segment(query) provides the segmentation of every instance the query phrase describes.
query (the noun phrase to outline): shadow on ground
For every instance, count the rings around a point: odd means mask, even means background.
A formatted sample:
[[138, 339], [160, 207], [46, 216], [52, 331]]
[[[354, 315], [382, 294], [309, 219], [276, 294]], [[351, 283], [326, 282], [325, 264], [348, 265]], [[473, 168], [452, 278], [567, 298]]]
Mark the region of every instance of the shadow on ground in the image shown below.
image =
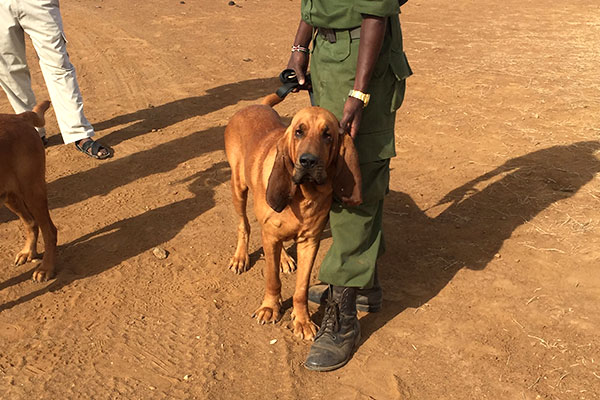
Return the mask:
[[600, 147], [600, 142], [588, 141], [543, 149], [514, 159], [450, 192], [438, 202], [437, 207], [447, 207], [435, 218], [428, 217], [407, 194], [392, 191], [386, 199], [384, 222], [387, 250], [380, 263], [380, 274], [384, 291], [384, 307], [379, 313], [368, 314], [361, 319], [363, 342], [369, 339], [370, 335], [409, 307], [418, 308], [436, 296], [453, 278], [461, 268], [483, 270], [499, 251], [504, 243], [518, 227], [529, 221], [552, 204], [573, 196], [600, 171], [600, 162], [594, 154]]

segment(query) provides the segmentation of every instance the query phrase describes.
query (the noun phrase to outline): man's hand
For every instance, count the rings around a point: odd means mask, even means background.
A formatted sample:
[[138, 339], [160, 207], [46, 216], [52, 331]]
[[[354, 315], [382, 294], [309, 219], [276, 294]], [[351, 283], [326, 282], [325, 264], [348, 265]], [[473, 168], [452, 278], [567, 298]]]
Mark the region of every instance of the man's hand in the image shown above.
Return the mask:
[[[292, 52], [287, 66], [288, 69], [293, 69], [295, 72], [300, 86], [304, 86], [306, 79], [306, 74], [309, 63], [309, 55], [302, 52]], [[298, 89], [293, 90], [298, 92]]]
[[356, 98], [352, 97], [348, 97], [345, 103], [344, 107], [342, 120], [340, 122], [340, 127], [344, 132], [349, 132], [352, 138], [355, 139], [359, 129], [362, 117], [362, 114], [364, 105], [362, 101]]
[[[298, 79], [299, 85], [302, 87], [306, 82], [306, 75], [309, 63], [309, 54], [298, 51], [292, 51], [287, 67], [294, 70]], [[294, 41], [294, 45], [308, 48], [312, 36], [313, 28], [301, 19]], [[298, 88], [293, 91], [298, 92]], [[305, 86], [303, 89], [307, 89]]]

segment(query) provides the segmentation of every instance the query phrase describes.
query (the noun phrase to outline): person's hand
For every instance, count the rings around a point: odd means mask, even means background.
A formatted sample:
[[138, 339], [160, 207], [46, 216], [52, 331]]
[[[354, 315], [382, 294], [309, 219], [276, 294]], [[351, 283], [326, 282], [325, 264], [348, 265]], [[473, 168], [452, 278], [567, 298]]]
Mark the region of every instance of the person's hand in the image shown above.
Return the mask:
[[[302, 52], [295, 51], [291, 53], [291, 55], [287, 67], [288, 69], [292, 69], [295, 71], [300, 87], [303, 87], [306, 82], [306, 74], [309, 62], [309, 55]], [[296, 88], [293, 92], [297, 92], [300, 88]]]
[[362, 115], [364, 105], [362, 101], [356, 98], [352, 97], [348, 97], [345, 103], [343, 111], [343, 116], [340, 122], [340, 128], [344, 131], [349, 133], [354, 140], [359, 131]]

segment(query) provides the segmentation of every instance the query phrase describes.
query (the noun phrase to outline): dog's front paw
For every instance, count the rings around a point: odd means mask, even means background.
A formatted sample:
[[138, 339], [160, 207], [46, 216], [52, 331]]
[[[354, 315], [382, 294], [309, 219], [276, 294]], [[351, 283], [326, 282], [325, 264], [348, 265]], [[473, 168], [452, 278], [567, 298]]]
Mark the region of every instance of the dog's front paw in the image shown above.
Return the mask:
[[239, 256], [237, 254], [230, 259], [228, 267], [230, 270], [237, 274], [240, 274], [248, 270], [250, 265], [250, 261], [247, 252], [245, 255]]
[[22, 251], [18, 253], [15, 259], [15, 266], [18, 266], [24, 264], [33, 260], [39, 257], [38, 253], [36, 251], [28, 250], [22, 250]]
[[266, 305], [262, 304], [260, 308], [256, 310], [252, 316], [254, 318], [256, 318], [259, 324], [272, 323], [274, 324], [279, 321], [280, 317], [281, 317], [280, 312], [280, 305]]
[[309, 316], [305, 313], [296, 313], [292, 310], [292, 322], [294, 334], [297, 337], [301, 339], [310, 340], [314, 340], [317, 332], [317, 326], [311, 321]]
[[54, 274], [54, 268], [46, 265], [43, 261], [40, 265], [33, 273], [32, 279], [37, 282], [43, 282], [48, 280], [52, 278]]

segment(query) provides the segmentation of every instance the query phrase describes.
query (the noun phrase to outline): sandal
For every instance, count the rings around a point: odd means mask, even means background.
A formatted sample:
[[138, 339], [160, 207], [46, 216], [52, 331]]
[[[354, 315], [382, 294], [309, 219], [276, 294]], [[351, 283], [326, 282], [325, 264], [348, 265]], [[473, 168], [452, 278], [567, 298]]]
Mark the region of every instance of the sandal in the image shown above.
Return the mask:
[[[87, 139], [83, 139], [76, 142], [75, 143], [76, 148], [88, 156], [96, 159], [101, 160], [109, 158], [113, 156], [113, 151], [111, 148], [89, 138]], [[104, 154], [100, 154], [101, 149], [107, 152]]]

